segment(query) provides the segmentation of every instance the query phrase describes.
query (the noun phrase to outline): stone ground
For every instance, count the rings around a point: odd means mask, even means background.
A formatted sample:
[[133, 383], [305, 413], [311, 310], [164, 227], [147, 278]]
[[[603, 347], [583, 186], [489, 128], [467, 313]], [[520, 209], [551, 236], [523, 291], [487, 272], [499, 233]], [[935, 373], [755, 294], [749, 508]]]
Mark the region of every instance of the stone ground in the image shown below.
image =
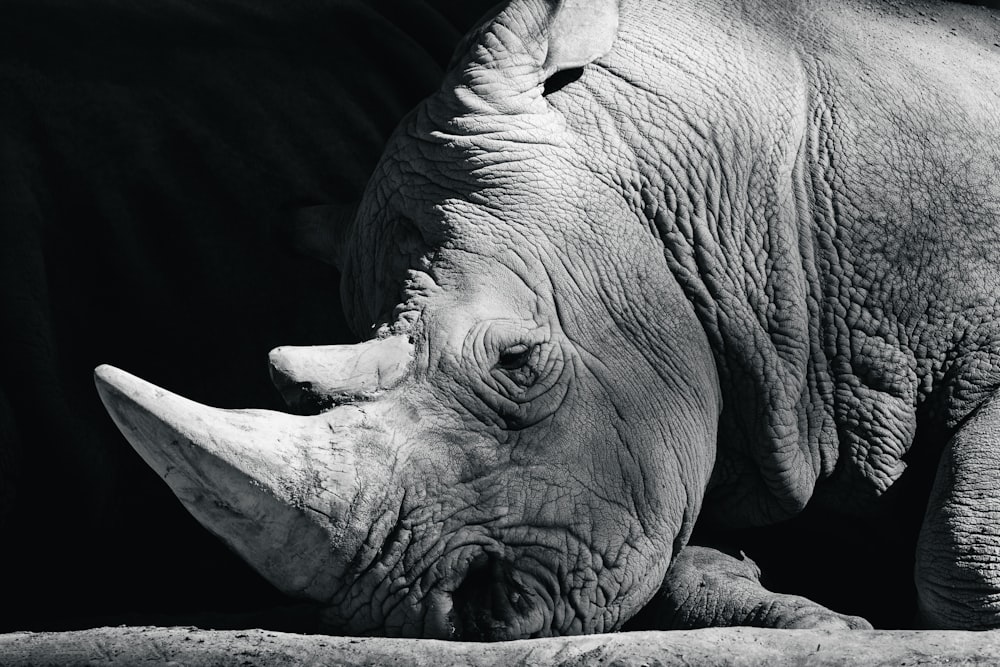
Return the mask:
[[262, 630], [216, 631], [187, 627], [137, 627], [121, 626], [69, 632], [34, 633], [22, 632], [0, 635], [0, 665], [6, 667], [58, 665], [161, 665], [193, 667], [209, 666], [234, 667], [305, 665], [397, 665], [444, 666], [529, 665], [676, 666], [722, 665], [726, 666], [847, 665], [1000, 665], [1000, 631], [979, 633], [952, 631], [874, 631], [836, 632], [807, 630], [785, 631], [748, 628], [726, 628], [669, 632], [640, 632], [487, 644], [417, 640], [362, 638], [294, 634]]

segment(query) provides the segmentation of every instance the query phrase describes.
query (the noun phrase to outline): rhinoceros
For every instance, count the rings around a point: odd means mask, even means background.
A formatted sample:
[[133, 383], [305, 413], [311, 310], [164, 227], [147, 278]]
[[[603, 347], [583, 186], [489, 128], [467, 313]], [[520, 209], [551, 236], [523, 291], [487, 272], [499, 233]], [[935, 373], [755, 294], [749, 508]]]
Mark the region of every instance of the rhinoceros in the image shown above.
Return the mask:
[[987, 628], [1000, 624], [1000, 16], [987, 9], [919, 2], [836, 0], [513, 0], [480, 23], [460, 45], [441, 88], [405, 118], [389, 142], [349, 228], [326, 235], [328, 258], [342, 266], [342, 304], [362, 342], [352, 346], [281, 347], [270, 353], [273, 379], [302, 414], [207, 408], [106, 365], [95, 370], [99, 392], [124, 435], [194, 516], [282, 591], [318, 604], [327, 631], [447, 638], [501, 639], [613, 631], [652, 602], [659, 626], [751, 624], [775, 627], [869, 627], [865, 620], [762, 587], [750, 558], [687, 544], [696, 520], [723, 526], [766, 526], [796, 516], [811, 502], [871, 509], [905, 473], [905, 457], [918, 430], [940, 434], [941, 461], [915, 554], [919, 620], [924, 627]]

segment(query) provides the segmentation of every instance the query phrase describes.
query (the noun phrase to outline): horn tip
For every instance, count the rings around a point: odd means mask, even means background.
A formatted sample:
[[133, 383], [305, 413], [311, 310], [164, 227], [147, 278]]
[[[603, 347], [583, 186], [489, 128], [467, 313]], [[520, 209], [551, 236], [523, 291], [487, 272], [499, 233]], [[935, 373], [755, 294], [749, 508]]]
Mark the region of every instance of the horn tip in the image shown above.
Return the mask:
[[106, 382], [111, 378], [123, 371], [109, 364], [101, 364], [94, 369], [94, 373], [95, 381]]
[[106, 364], [102, 364], [94, 369], [94, 380], [99, 395], [106, 408], [114, 415], [119, 414], [125, 404], [134, 404], [145, 403], [168, 393], [138, 377], [116, 367]]
[[101, 364], [94, 369], [94, 378], [95, 384], [102, 397], [110, 390], [120, 390], [130, 376], [129, 374], [118, 368], [108, 364]]

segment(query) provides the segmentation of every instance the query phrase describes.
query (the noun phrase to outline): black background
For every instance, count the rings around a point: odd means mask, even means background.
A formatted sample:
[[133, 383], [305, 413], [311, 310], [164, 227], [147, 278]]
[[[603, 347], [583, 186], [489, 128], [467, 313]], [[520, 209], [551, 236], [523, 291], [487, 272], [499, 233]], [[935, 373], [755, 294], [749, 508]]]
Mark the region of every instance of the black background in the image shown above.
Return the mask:
[[287, 233], [298, 207], [356, 202], [388, 135], [402, 115], [436, 87], [460, 34], [493, 3], [479, 1], [211, 0], [203, 3], [178, 0], [25, 0], [0, 3], [0, 388], [0, 630], [64, 628], [112, 622], [170, 622], [177, 613], [247, 611], [281, 602], [277, 593], [186, 514], [167, 488], [122, 439], [100, 404], [91, 379], [94, 366], [108, 362], [201, 402], [222, 407], [282, 407], [267, 375], [266, 353], [276, 345], [352, 342], [341, 314], [336, 270], [292, 252]]

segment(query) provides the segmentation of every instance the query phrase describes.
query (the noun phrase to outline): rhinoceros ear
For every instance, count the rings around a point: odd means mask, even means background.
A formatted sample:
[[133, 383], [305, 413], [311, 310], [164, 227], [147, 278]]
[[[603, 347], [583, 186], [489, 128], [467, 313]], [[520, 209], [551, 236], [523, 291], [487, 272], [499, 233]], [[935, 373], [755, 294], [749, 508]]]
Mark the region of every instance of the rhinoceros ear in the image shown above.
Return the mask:
[[610, 51], [618, 29], [619, 0], [548, 0], [549, 11], [545, 28], [548, 47], [544, 68], [547, 77], [559, 71], [581, 67], [594, 61]]
[[307, 206], [297, 209], [294, 213], [290, 232], [292, 248], [305, 255], [332, 265], [340, 269], [343, 263], [343, 252], [346, 239], [358, 209], [358, 202], [350, 204], [327, 204]]

